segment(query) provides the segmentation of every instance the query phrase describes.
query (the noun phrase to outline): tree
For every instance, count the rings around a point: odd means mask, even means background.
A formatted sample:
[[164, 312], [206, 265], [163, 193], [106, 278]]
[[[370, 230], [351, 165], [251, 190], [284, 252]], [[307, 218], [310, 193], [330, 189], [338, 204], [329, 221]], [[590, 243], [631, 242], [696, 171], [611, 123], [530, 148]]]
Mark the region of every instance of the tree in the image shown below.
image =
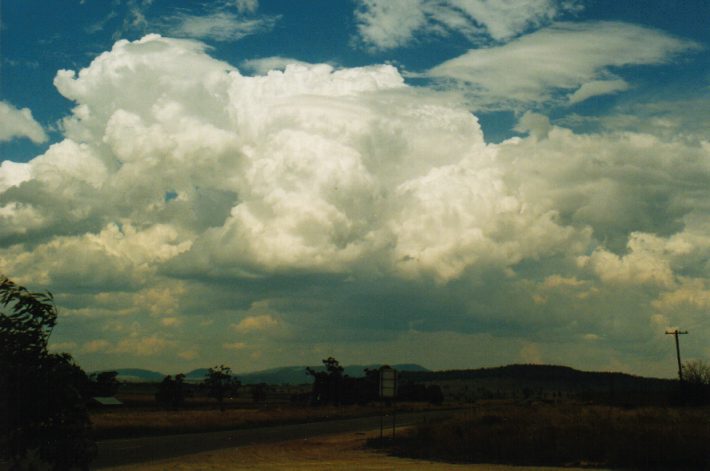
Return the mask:
[[170, 408], [177, 410], [183, 406], [186, 395], [184, 384], [185, 374], [177, 374], [174, 379], [170, 375], [166, 376], [158, 386], [158, 390], [155, 395], [156, 402], [163, 407]]
[[209, 369], [205, 379], [202, 384], [207, 390], [207, 395], [217, 400], [220, 410], [224, 412], [224, 399], [233, 395], [237, 392], [241, 384], [237, 378], [232, 378], [231, 369], [222, 364]]
[[88, 377], [90, 382], [89, 387], [90, 397], [107, 397], [114, 396], [117, 392], [120, 385], [117, 379], [118, 372], [114, 371], [103, 371], [105, 372], [93, 373]]
[[327, 403], [339, 404], [342, 399], [344, 377], [343, 373], [344, 369], [335, 358], [329, 357], [322, 361], [326, 371], [317, 371], [309, 367], [306, 368], [306, 373], [314, 377], [312, 396], [313, 403], [318, 404], [329, 404]]
[[684, 363], [682, 368], [684, 381], [690, 384], [710, 385], [710, 364], [701, 360], [691, 360]]
[[686, 399], [693, 403], [710, 403], [710, 364], [701, 360], [692, 360], [684, 363], [682, 367], [685, 386], [685, 393]]
[[34, 453], [58, 471], [77, 467], [88, 470], [88, 464], [95, 455], [96, 447], [90, 437], [90, 422], [81, 393], [89, 379], [68, 353], [52, 354], [48, 352], [47, 343], [57, 319], [57, 311], [51, 293], [34, 293], [4, 277], [0, 277], [0, 418], [0, 455], [11, 460], [15, 468], [27, 467], [27, 458]]

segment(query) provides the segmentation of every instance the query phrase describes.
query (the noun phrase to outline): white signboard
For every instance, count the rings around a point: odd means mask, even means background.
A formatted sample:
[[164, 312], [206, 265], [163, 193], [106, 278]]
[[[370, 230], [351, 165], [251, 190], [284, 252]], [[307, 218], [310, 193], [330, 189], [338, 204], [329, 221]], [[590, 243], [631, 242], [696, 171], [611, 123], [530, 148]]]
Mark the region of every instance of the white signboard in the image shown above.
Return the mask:
[[395, 369], [388, 367], [382, 367], [380, 370], [380, 397], [385, 398], [395, 398], [397, 391], [397, 373]]

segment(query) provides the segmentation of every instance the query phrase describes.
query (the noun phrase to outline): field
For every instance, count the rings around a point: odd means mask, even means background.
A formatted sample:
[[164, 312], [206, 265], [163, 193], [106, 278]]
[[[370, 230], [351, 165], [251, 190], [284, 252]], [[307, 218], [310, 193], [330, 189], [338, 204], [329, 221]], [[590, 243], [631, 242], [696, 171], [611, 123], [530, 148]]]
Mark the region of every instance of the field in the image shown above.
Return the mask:
[[[129, 469], [459, 469], [496, 469], [491, 463], [504, 469], [514, 466], [582, 467], [591, 468], [617, 467], [637, 469], [710, 469], [710, 407], [683, 407], [664, 405], [630, 405], [624, 400], [622, 406], [570, 399], [533, 390], [531, 394], [521, 390], [515, 399], [480, 399], [457, 406], [466, 408], [448, 421], [421, 425], [399, 435], [395, 442], [379, 443], [371, 436], [352, 434], [335, 437], [325, 437], [280, 445], [257, 445], [198, 454], [134, 467]], [[297, 389], [272, 390], [265, 402], [254, 402], [247, 391], [227, 401], [225, 411], [218, 410], [212, 400], [198, 394], [192, 396], [182, 411], [164, 410], [156, 406], [146, 384], [135, 390], [125, 389], [120, 397], [126, 405], [115, 409], [94, 410], [91, 415], [97, 439], [223, 430], [257, 426], [307, 422], [379, 414], [378, 404], [359, 406], [313, 406], [288, 401], [289, 394], [300, 393]], [[443, 387], [449, 398], [483, 390], [474, 388], [467, 382], [450, 382]], [[416, 410], [437, 408], [428, 404], [402, 403], [398, 410]], [[499, 383], [489, 385], [497, 391], [507, 390]]]
[[[287, 406], [263, 408], [230, 408], [223, 412], [212, 409], [171, 411], [163, 410], [136, 410], [126, 409], [111, 411], [95, 411], [90, 415], [96, 438], [102, 439], [139, 436], [224, 430], [257, 426], [305, 422], [372, 415], [378, 415], [380, 407], [374, 406], [349, 406], [345, 407], [327, 406], [316, 407], [302, 406]], [[403, 404], [397, 409], [401, 411], [422, 410], [424, 406], [413, 404]]]
[[[225, 411], [219, 411], [215, 401], [199, 394], [193, 394], [180, 410], [170, 410], [157, 407], [153, 396], [154, 384], [143, 384], [124, 385], [117, 396], [125, 405], [119, 406], [91, 409], [90, 416], [96, 439], [103, 439], [181, 433], [187, 433], [234, 429], [258, 426], [306, 422], [373, 415], [381, 413], [379, 404], [343, 406], [326, 405], [315, 407], [300, 403], [293, 404], [289, 402], [289, 396], [303, 392], [303, 387], [298, 386], [284, 387], [273, 387], [265, 401], [257, 403], [253, 401], [248, 388], [240, 392], [238, 396], [225, 401]], [[411, 411], [437, 408], [425, 403], [402, 403], [397, 405], [397, 411]]]
[[403, 456], [452, 462], [495, 463], [560, 466], [602, 466], [669, 469], [710, 469], [710, 408], [649, 407], [627, 408], [575, 403], [553, 404], [540, 403], [532, 404], [489, 401], [475, 404], [469, 410], [446, 422], [421, 426], [396, 442], [394, 452]]

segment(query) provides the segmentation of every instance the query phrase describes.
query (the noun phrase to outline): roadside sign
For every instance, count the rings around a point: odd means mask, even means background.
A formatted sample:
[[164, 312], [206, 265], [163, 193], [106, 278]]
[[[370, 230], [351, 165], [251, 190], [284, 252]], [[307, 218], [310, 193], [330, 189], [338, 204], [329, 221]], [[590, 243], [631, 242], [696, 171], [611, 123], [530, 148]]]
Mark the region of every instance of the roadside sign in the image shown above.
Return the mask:
[[397, 391], [397, 374], [396, 370], [388, 366], [383, 366], [380, 370], [380, 388], [379, 390], [381, 398], [392, 398], [396, 397]]

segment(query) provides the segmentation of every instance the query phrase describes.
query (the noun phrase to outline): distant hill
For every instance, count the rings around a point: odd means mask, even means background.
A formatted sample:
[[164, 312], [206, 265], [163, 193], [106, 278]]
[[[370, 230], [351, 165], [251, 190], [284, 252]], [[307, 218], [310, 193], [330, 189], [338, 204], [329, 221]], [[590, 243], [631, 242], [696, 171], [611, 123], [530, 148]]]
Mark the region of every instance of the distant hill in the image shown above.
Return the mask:
[[421, 381], [454, 380], [494, 378], [510, 378], [522, 380], [549, 381], [565, 381], [577, 383], [582, 382], [603, 380], [607, 382], [612, 379], [621, 381], [662, 383], [666, 383], [672, 380], [642, 377], [618, 372], [595, 372], [581, 371], [567, 366], [528, 364], [514, 364], [499, 367], [472, 369], [413, 372], [405, 374], [408, 378]]
[[[288, 367], [282, 367], [247, 373], [238, 374], [236, 375], [243, 384], [256, 384], [260, 383], [275, 384], [297, 384], [312, 383], [312, 378], [306, 374], [306, 366], [292, 366]], [[364, 377], [364, 369], [377, 369], [382, 365], [376, 364], [368, 365], [349, 365], [344, 367], [344, 373], [349, 376], [354, 377]], [[399, 371], [422, 372], [430, 371], [420, 365], [412, 364], [399, 364], [391, 366]], [[325, 368], [322, 365], [318, 366], [311, 366], [311, 368], [317, 371], [321, 371]]]
[[117, 378], [119, 381], [130, 382], [160, 382], [166, 376], [162, 373], [150, 370], [133, 368], [125, 368], [121, 369], [110, 370], [118, 372]]
[[676, 380], [643, 377], [617, 372], [590, 372], [577, 370], [566, 366], [520, 364], [499, 367], [461, 370], [453, 370], [426, 372], [407, 372], [402, 375], [402, 379], [417, 382], [441, 384], [448, 399], [467, 400], [486, 398], [511, 398], [531, 396], [542, 397], [570, 397], [594, 399], [602, 398], [611, 399], [633, 398], [635, 402], [649, 401], [656, 397], [665, 397], [677, 390], [678, 384]]
[[200, 368], [191, 371], [185, 374], [185, 379], [188, 381], [198, 382], [204, 380], [208, 372], [209, 368]]
[[[618, 372], [593, 372], [576, 370], [567, 366], [519, 364], [498, 367], [460, 370], [431, 371], [417, 364], [398, 364], [392, 366], [400, 372], [401, 383], [435, 384], [441, 387], [446, 401], [468, 402], [483, 399], [537, 399], [554, 400], [567, 398], [625, 404], [660, 403], [678, 392], [678, 380], [642, 377]], [[306, 366], [289, 366], [234, 374], [244, 384], [299, 385], [312, 383], [312, 378], [306, 374]], [[120, 381], [138, 383], [156, 383], [162, 381], [166, 374], [144, 369], [126, 368], [116, 370]], [[351, 377], [363, 377], [365, 369], [378, 369], [380, 364], [350, 365], [344, 367], [345, 374]], [[202, 381], [208, 372], [208, 368], [199, 368], [186, 373], [186, 380], [195, 383]], [[325, 368], [321, 365], [310, 367], [320, 372]]]
[[[311, 383], [312, 379], [306, 374], [306, 366], [289, 366], [244, 373], [236, 373], [235, 376], [244, 384], [256, 384], [260, 383], [275, 384], [298, 384]], [[115, 369], [118, 373], [117, 380], [127, 382], [161, 382], [166, 375], [163, 373], [150, 370], [133, 368]], [[354, 377], [362, 377], [366, 368], [373, 369], [380, 368], [379, 363], [369, 365], [349, 365], [344, 367], [345, 374]], [[207, 374], [209, 368], [198, 368], [185, 373], [186, 380], [192, 382], [198, 382], [203, 380]], [[411, 372], [428, 372], [427, 368], [414, 364], [401, 364], [392, 366], [397, 370]], [[323, 365], [310, 367], [319, 372], [324, 369]]]

